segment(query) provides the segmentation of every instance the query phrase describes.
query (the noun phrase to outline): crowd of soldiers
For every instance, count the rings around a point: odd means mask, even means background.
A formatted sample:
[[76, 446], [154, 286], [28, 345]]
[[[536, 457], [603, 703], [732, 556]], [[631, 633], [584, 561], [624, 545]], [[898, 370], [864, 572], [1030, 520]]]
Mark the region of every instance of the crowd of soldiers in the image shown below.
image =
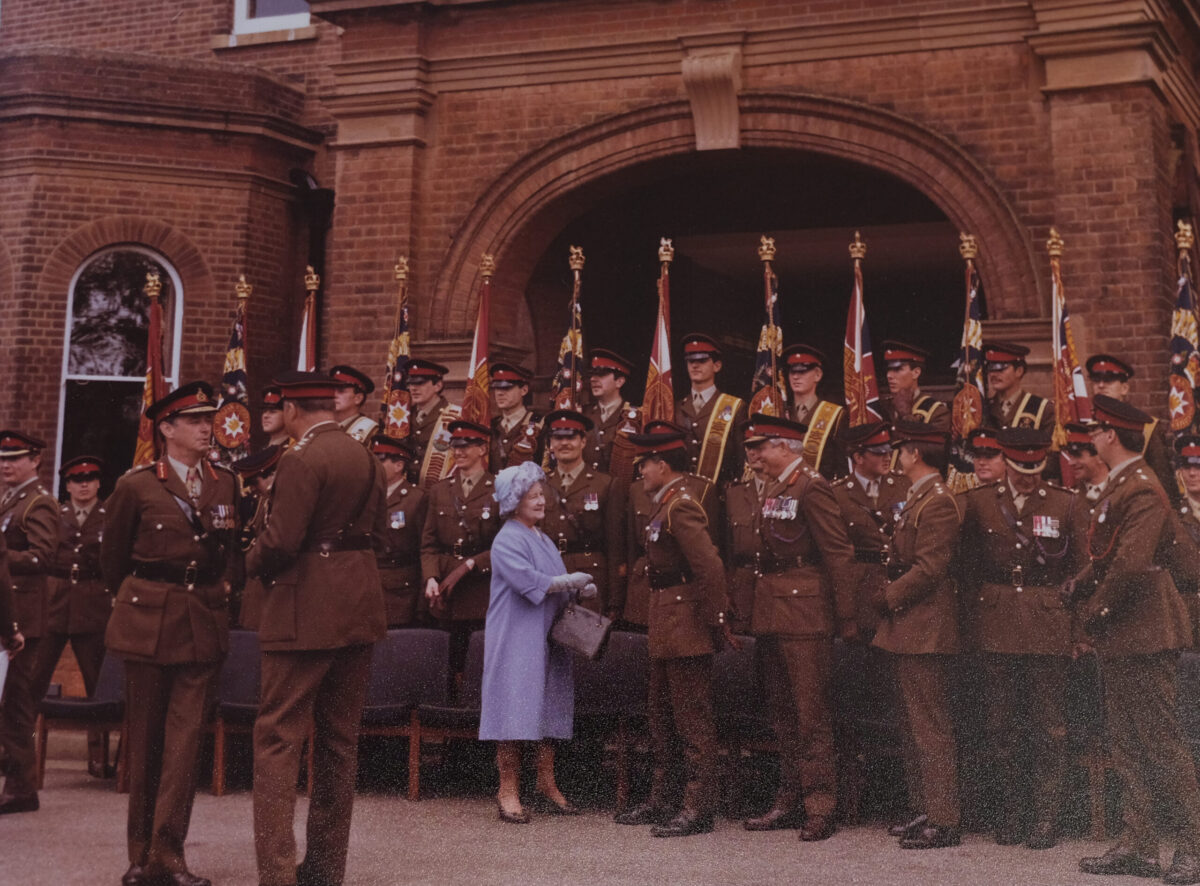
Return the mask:
[[[989, 398], [981, 426], [954, 442], [948, 405], [920, 390], [929, 352], [901, 341], [883, 344], [889, 398], [887, 419], [850, 426], [844, 406], [819, 398], [826, 357], [815, 347], [794, 344], [780, 356], [788, 392], [782, 415], [748, 414], [746, 401], [718, 389], [722, 350], [709, 335], [682, 340], [690, 391], [676, 405], [674, 422], [648, 420], [622, 394], [635, 366], [613, 350], [592, 349], [588, 366], [591, 401], [581, 409], [531, 410], [529, 370], [499, 361], [489, 368], [497, 415], [488, 427], [467, 420], [442, 394], [447, 367], [417, 358], [407, 364], [411, 435], [389, 438], [362, 410], [374, 384], [353, 366], [280, 376], [259, 402], [267, 447], [225, 469], [209, 461], [214, 393], [202, 381], [183, 386], [149, 408], [164, 454], [121, 478], [107, 502], [98, 501], [103, 462], [87, 455], [63, 464], [65, 503], [56, 502], [37, 477], [43, 442], [19, 431], [1, 431], [0, 567], [0, 639], [14, 656], [3, 702], [0, 815], [38, 809], [32, 740], [34, 716], [67, 641], [71, 643], [90, 694], [106, 649], [125, 659], [128, 711], [124, 750], [130, 788], [127, 886], [207, 886], [183, 858], [204, 716], [233, 623], [258, 631], [262, 655], [261, 705], [254, 731], [254, 820], [260, 881], [268, 886], [341, 882], [346, 857], [359, 724], [373, 644], [389, 628], [440, 626], [450, 630], [452, 663], [461, 668], [471, 632], [483, 627], [489, 599], [489, 547], [501, 523], [492, 489], [495, 472], [530, 459], [548, 465], [544, 531], [558, 546], [568, 571], [592, 574], [600, 593], [591, 604], [626, 629], [647, 631], [651, 664], [648, 707], [654, 767], [648, 797], [614, 819], [667, 838], [711, 831], [718, 798], [716, 721], [711, 692], [713, 654], [750, 633], [779, 748], [779, 779], [771, 809], [742, 823], [750, 831], [796, 828], [801, 841], [824, 841], [836, 831], [837, 781], [831, 691], [835, 640], [869, 645], [896, 678], [911, 814], [889, 829], [904, 849], [936, 849], [960, 842], [959, 766], [950, 696], [964, 654], [981, 663], [988, 747], [998, 770], [995, 841], [1043, 850], [1056, 844], [1067, 762], [1066, 673], [1071, 658], [1094, 654], [1102, 670], [1107, 738], [1123, 787], [1122, 836], [1108, 853], [1079, 862], [1083, 872], [1161, 877], [1172, 884], [1200, 883], [1200, 789], [1174, 710], [1177, 651], [1193, 645], [1200, 553], [1200, 437], [1182, 433], [1169, 443], [1160, 423], [1126, 402], [1133, 367], [1109, 354], [1088, 359], [1095, 418], [1069, 427], [1060, 453], [1051, 444], [1054, 404], [1024, 388], [1026, 347], [1008, 342], [984, 343]], [[315, 775], [305, 856], [297, 868], [293, 822], [298, 755], [312, 724]], [[1172, 863], [1162, 869], [1154, 800], [1166, 801], [1179, 825]], [[93, 774], [108, 775], [106, 759], [92, 756]]]

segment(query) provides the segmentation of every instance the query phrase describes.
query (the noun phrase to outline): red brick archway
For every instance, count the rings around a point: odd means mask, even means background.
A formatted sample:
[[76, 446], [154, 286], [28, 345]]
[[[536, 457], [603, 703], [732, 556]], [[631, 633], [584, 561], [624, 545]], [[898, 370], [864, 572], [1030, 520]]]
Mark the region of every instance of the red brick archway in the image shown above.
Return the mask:
[[[522, 294], [533, 267], [556, 232], [600, 195], [605, 178], [625, 173], [649, 161], [695, 151], [692, 117], [688, 103], [681, 101], [644, 108], [582, 128], [531, 153], [496, 179], [463, 222], [438, 274], [430, 330], [441, 335], [460, 333], [474, 318], [480, 254], [494, 253], [499, 268], [494, 283], [497, 301], [493, 317], [528, 317]], [[979, 263], [989, 286], [989, 306], [994, 319], [1044, 316], [1048, 300], [1041, 296], [1031, 242], [1005, 197], [987, 172], [951, 140], [901, 115], [861, 103], [813, 95], [747, 94], [740, 98], [742, 144], [833, 155], [887, 172], [926, 194], [958, 228], [975, 233], [981, 246]]]

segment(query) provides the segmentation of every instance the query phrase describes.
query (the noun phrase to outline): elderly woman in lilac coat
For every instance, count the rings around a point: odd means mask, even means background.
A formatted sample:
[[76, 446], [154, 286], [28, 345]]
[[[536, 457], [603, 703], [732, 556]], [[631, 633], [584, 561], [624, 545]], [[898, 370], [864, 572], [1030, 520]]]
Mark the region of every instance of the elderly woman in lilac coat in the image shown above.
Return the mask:
[[573, 737], [573, 695], [572, 652], [549, 641], [548, 635], [555, 618], [568, 601], [570, 591], [594, 592], [590, 574], [568, 573], [556, 545], [536, 525], [545, 517], [544, 474], [535, 463], [529, 462], [501, 471], [495, 479], [495, 492], [501, 515], [509, 518], [493, 541], [491, 552], [492, 575], [486, 625], [480, 739], [497, 741], [499, 819], [511, 823], [526, 823], [531, 819], [520, 802], [519, 787], [522, 742], [537, 742], [537, 787], [539, 804], [552, 813], [577, 814], [579, 810], [564, 798], [555, 781], [553, 740]]

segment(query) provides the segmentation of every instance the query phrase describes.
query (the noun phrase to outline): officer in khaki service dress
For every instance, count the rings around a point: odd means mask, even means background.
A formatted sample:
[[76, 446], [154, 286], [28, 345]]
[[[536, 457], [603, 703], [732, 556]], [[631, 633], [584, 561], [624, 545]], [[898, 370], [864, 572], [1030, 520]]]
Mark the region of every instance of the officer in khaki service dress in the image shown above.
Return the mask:
[[183, 852], [198, 776], [198, 757], [208, 703], [228, 644], [228, 606], [238, 525], [234, 475], [205, 459], [210, 447], [212, 418], [216, 405], [210, 385], [193, 381], [152, 404], [146, 413], [165, 442], [165, 454], [157, 461], [123, 475], [106, 503], [107, 519], [101, 550], [101, 570], [107, 587], [117, 595], [106, 633], [107, 647], [125, 660], [126, 756], [130, 792], [127, 837], [130, 866], [123, 878], [123, 885], [209, 886], [208, 880], [189, 873]]
[[526, 402], [533, 373], [526, 368], [505, 362], [494, 362], [489, 365], [490, 389], [499, 413], [491, 419], [492, 436], [489, 458], [489, 470], [494, 474], [507, 467], [511, 467], [530, 460], [541, 462], [542, 449], [540, 416], [526, 406]]
[[905, 849], [932, 849], [956, 845], [960, 842], [956, 747], [948, 689], [960, 648], [958, 594], [951, 572], [961, 521], [960, 507], [941, 477], [947, 461], [948, 436], [925, 424], [901, 422], [894, 429], [894, 441], [899, 447], [899, 464], [911, 485], [895, 528], [887, 569], [889, 582], [872, 600], [881, 620], [872, 644], [892, 655], [893, 667], [906, 713], [907, 745], [906, 772], [911, 802], [920, 815], [890, 831]]
[[426, 491], [408, 481], [408, 472], [414, 459], [414, 452], [408, 440], [377, 435], [372, 442], [372, 450], [384, 470], [387, 487], [385, 531], [383, 537], [377, 545], [376, 558], [383, 587], [388, 628], [418, 626], [428, 619], [428, 609], [422, 592], [421, 569], [421, 541], [428, 505]]
[[0, 747], [3, 751], [4, 786], [0, 794], [0, 815], [38, 810], [33, 733], [40, 696], [34, 694], [35, 671], [43, 638], [49, 634], [50, 570], [58, 540], [59, 506], [39, 480], [38, 473], [44, 441], [16, 430], [0, 430], [0, 478], [7, 488], [0, 500], [0, 533], [4, 536], [14, 601], [14, 620], [18, 622], [25, 641], [23, 653], [11, 661], [0, 710]]
[[754, 595], [754, 588], [760, 553], [760, 518], [767, 479], [758, 448], [745, 445], [746, 437], [753, 429], [751, 422], [744, 422], [738, 431], [742, 436], [748, 471], [747, 478], [730, 484], [725, 488], [724, 505], [724, 558], [728, 593], [730, 598], [729, 620], [735, 635], [749, 631]]
[[337, 365], [330, 368], [328, 373], [335, 382], [334, 413], [335, 419], [346, 433], [364, 446], [368, 446], [378, 427], [378, 422], [360, 412], [367, 396], [375, 390], [374, 382], [364, 373], [354, 367], [346, 365]]
[[[384, 473], [373, 456], [340, 429], [333, 412], [334, 381], [321, 373], [287, 372], [275, 380], [283, 392], [285, 426], [296, 442], [279, 460], [267, 524], [246, 553], [246, 573], [262, 580], [265, 590], [258, 633], [262, 653], [260, 707], [253, 734], [254, 754], [253, 818], [259, 881], [264, 886], [343, 883], [357, 770], [357, 742], [374, 644], [386, 633], [383, 594], [371, 542], [381, 532], [386, 491]], [[294, 818], [301, 749], [311, 729], [313, 780], [304, 859], [297, 868]]]
[[[59, 536], [51, 573], [51, 595], [47, 634], [40, 643], [33, 685], [33, 698], [41, 699], [47, 691], [62, 653], [69, 641], [89, 697], [94, 692], [105, 653], [104, 634], [112, 608], [112, 599], [100, 574], [100, 550], [106, 511], [98, 496], [104, 467], [103, 460], [93, 456], [83, 455], [63, 463], [60, 471], [69, 499], [60, 507]], [[89, 732], [89, 772], [99, 778], [111, 775], [102, 751], [99, 732]]]
[[590, 469], [583, 458], [588, 433], [592, 427], [591, 419], [574, 410], [555, 410], [544, 418], [544, 432], [549, 439], [549, 448], [555, 459], [555, 469], [547, 473], [545, 516], [542, 523], [543, 530], [558, 547], [568, 571], [582, 571], [592, 575], [599, 592], [596, 597], [581, 602], [614, 618], [620, 617], [614, 603], [624, 593], [615, 589], [625, 581], [625, 496], [609, 475]]
[[24, 647], [24, 638], [20, 631], [20, 626], [15, 620], [15, 607], [13, 599], [12, 582], [7, 565], [7, 551], [2, 533], [0, 533], [0, 647], [12, 658], [18, 655]]
[[927, 424], [939, 431], [951, 433], [951, 417], [949, 407], [943, 402], [920, 390], [920, 379], [926, 368], [931, 355], [927, 350], [904, 342], [890, 340], [882, 343], [888, 389], [891, 396], [890, 415], [892, 422], [903, 421], [919, 422]]
[[410, 443], [414, 450], [414, 463], [410, 473], [412, 481], [427, 489], [449, 475], [453, 465], [450, 449], [450, 423], [460, 418], [460, 407], [448, 402], [443, 395], [444, 377], [450, 370], [442, 365], [425, 359], [410, 359], [405, 367], [406, 383], [410, 397], [411, 427]]
[[494, 476], [486, 470], [491, 434], [490, 428], [460, 419], [450, 424], [451, 446], [455, 463], [454, 474], [429, 489], [427, 514], [422, 533], [421, 562], [425, 593], [432, 615], [448, 626], [451, 633], [451, 664], [455, 672], [460, 672], [465, 660], [470, 633], [483, 627], [490, 596], [490, 545], [500, 527], [500, 519], [494, 493]]
[[[1067, 670], [1074, 646], [1071, 618], [1061, 599], [1061, 586], [1081, 568], [1086, 535], [1086, 508], [1077, 494], [1042, 480], [1050, 444], [1050, 433], [1032, 429], [1001, 429], [999, 436], [1007, 466], [1007, 479], [963, 492], [962, 550], [971, 554], [960, 558], [961, 593], [972, 616], [973, 648], [982, 652], [988, 744], [997, 767], [995, 782], [999, 791], [996, 842], [1002, 845], [1026, 844], [1030, 849], [1049, 849], [1057, 843], [1057, 824], [1067, 763], [1067, 730], [1065, 714]], [[1020, 751], [1027, 742], [1033, 759], [1026, 761]]]
[[892, 532], [906, 499], [910, 483], [906, 476], [889, 471], [893, 453], [889, 427], [882, 422], [872, 422], [844, 429], [843, 442], [852, 462], [851, 475], [833, 484], [833, 492], [849, 539], [854, 548], [856, 601], [856, 615], [860, 637], [869, 642], [879, 622], [879, 616], [871, 605], [871, 599], [887, 582], [885, 565], [890, 549]]
[[[244, 522], [240, 537], [240, 546], [243, 552], [248, 551], [255, 540], [265, 529], [270, 514], [271, 500], [270, 495], [279, 461], [287, 447], [270, 445], [263, 449], [236, 461], [231, 466], [240, 479], [246, 494], [243, 499], [241, 513], [250, 515]], [[252, 630], [258, 630], [265, 591], [261, 579], [244, 575], [239, 601], [237, 592], [232, 602], [236, 603], [233, 614], [239, 626]], [[279, 391], [280, 418], [282, 430], [282, 393]]]
[[761, 535], [750, 630], [758, 639], [755, 651], [771, 709], [772, 724], [780, 745], [780, 780], [772, 808], [762, 816], [744, 821], [747, 830], [767, 830], [798, 826], [801, 841], [820, 841], [832, 836], [836, 828], [837, 781], [830, 685], [833, 665], [833, 638], [856, 639], [854, 554], [829, 482], [804, 460], [805, 425], [784, 419], [755, 413], [744, 442], [758, 449], [767, 477], [760, 519]]
[[[1150, 417], [1133, 406], [1101, 394], [1093, 398], [1092, 443], [1111, 471], [1090, 522], [1088, 541], [1089, 562], [1069, 584], [1067, 593], [1095, 650], [1103, 679], [1106, 725], [1112, 759], [1122, 783], [1122, 828], [1116, 844], [1103, 855], [1081, 859], [1080, 868], [1085, 873], [1159, 877], [1171, 884], [1200, 883], [1200, 796], [1194, 762], [1176, 715], [1177, 652], [1192, 643], [1186, 608], [1167, 568], [1175, 531], [1165, 491], [1140, 455]], [[1156, 800], [1165, 804], [1177, 826], [1176, 847], [1170, 868], [1163, 875], [1159, 859], [1159, 839], [1153, 815]]]
[[[650, 681], [648, 707], [654, 763], [651, 790], [647, 801], [615, 817], [616, 823], [628, 825], [654, 824], [650, 834], [657, 837], [679, 837], [712, 831], [719, 793], [717, 766], [719, 751], [712, 700], [712, 663], [721, 636], [736, 647], [726, 619], [727, 600], [723, 565], [709, 534], [704, 509], [684, 489], [681, 476], [687, 460], [683, 433], [659, 426], [654, 432], [631, 437], [639, 452], [639, 468], [644, 485], [657, 505], [646, 528], [646, 559], [651, 591], [649, 614]], [[676, 806], [674, 786], [683, 779], [682, 804]]]
[[845, 410], [843, 406], [821, 399], [816, 392], [823, 376], [826, 357], [821, 350], [806, 344], [796, 344], [784, 349], [781, 355], [788, 384], [787, 416], [807, 428], [804, 440], [804, 455], [807, 463], [828, 479], [844, 475], [846, 471], [846, 458], [842, 448], [841, 431], [845, 423]]
[[622, 485], [627, 487], [633, 475], [633, 446], [627, 442], [618, 447], [619, 464], [614, 468], [612, 462], [614, 445], [620, 432], [635, 433], [642, 431], [642, 413], [623, 399], [623, 388], [633, 368], [630, 361], [613, 351], [599, 348], [592, 348], [589, 370], [589, 383], [592, 401], [581, 410], [594, 424], [588, 435], [584, 458], [592, 469], [609, 474]]
[[1045, 398], [1027, 391], [1022, 386], [1027, 367], [1026, 358], [1030, 349], [1023, 345], [1005, 341], [986, 341], [983, 346], [988, 388], [990, 397], [985, 409], [984, 424], [997, 428], [1016, 427], [1043, 429], [1053, 429], [1056, 420], [1054, 403]]
[[[629, 490], [626, 526], [626, 544], [627, 582], [614, 589], [612, 608], [620, 613], [627, 627], [642, 628], [648, 626], [650, 595], [650, 588], [646, 571], [647, 566], [645, 544], [646, 528], [656, 508], [653, 498], [640, 479], [634, 481]], [[719, 492], [714, 484], [700, 476], [685, 472], [680, 481], [683, 488], [705, 510], [710, 537], [719, 545], [722, 510]], [[663, 421], [651, 421], [645, 427], [645, 433], [684, 433], [679, 426]]]
[[691, 386], [689, 393], [676, 404], [675, 421], [684, 430], [690, 464], [689, 471], [719, 485], [741, 478], [744, 466], [741, 436], [734, 431], [746, 417], [746, 404], [742, 399], [722, 392], [717, 387], [716, 376], [722, 369], [722, 353], [715, 340], [706, 335], [695, 333], [683, 337], [685, 363]]

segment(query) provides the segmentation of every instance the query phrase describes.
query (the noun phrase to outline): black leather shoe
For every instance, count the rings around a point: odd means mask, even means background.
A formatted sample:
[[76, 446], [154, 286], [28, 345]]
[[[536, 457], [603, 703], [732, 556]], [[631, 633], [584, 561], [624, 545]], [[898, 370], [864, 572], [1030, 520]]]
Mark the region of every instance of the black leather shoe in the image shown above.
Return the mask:
[[98, 761], [90, 761], [88, 765], [88, 772], [90, 776], [100, 779], [110, 779], [116, 776], [116, 768], [113, 764], [105, 763]]
[[665, 808], [652, 805], [648, 803], [644, 803], [614, 816], [614, 822], [621, 825], [644, 825], [648, 824], [657, 825], [664, 824], [672, 818], [671, 812]]
[[713, 828], [713, 814], [701, 814], [684, 808], [669, 822], [652, 827], [650, 832], [653, 837], [680, 837], [711, 832]]
[[1176, 849], [1169, 869], [1163, 877], [1163, 882], [1175, 886], [1185, 886], [1200, 883], [1200, 857]]
[[1025, 842], [1025, 836], [1019, 828], [1008, 826], [1002, 826], [995, 831], [994, 840], [997, 845], [1008, 846], [1019, 845]]
[[0, 815], [37, 811], [39, 807], [39, 799], [36, 793], [19, 796], [0, 794]]
[[143, 874], [143, 878], [138, 882], [143, 886], [211, 886], [211, 881], [205, 878], [197, 876], [187, 871], [178, 871], [180, 872], [162, 873], [150, 875]]
[[1130, 848], [1118, 845], [1107, 851], [1104, 855], [1097, 857], [1086, 857], [1080, 860], [1079, 868], [1082, 873], [1105, 875], [1127, 875], [1151, 878], [1157, 878], [1162, 876], [1161, 866], [1157, 858], [1144, 856]]
[[960, 845], [960, 835], [957, 828], [939, 826], [935, 825], [926, 825], [900, 841], [901, 849], [933, 849], [950, 847]]
[[130, 865], [129, 870], [121, 877], [122, 886], [144, 886], [147, 882], [145, 871], [141, 865], [135, 863]]
[[826, 818], [820, 817], [811, 817], [800, 830], [799, 839], [805, 842], [815, 842], [827, 839], [833, 835], [837, 829], [834, 820], [830, 817]]
[[895, 824], [888, 828], [888, 834], [893, 837], [902, 838], [914, 834], [927, 823], [928, 819], [926, 814], [920, 814], [911, 820]]
[[569, 801], [561, 805], [546, 795], [540, 793], [535, 796], [532, 804], [536, 811], [547, 814], [573, 816], [582, 814], [582, 810]]
[[796, 829], [802, 827], [804, 820], [803, 811], [778, 807], [774, 807], [761, 816], [749, 818], [743, 821], [744, 829], [750, 831], [766, 831], [782, 829]]
[[1057, 830], [1053, 823], [1046, 821], [1035, 823], [1025, 843], [1028, 849], [1043, 850], [1053, 848], [1057, 843]]

